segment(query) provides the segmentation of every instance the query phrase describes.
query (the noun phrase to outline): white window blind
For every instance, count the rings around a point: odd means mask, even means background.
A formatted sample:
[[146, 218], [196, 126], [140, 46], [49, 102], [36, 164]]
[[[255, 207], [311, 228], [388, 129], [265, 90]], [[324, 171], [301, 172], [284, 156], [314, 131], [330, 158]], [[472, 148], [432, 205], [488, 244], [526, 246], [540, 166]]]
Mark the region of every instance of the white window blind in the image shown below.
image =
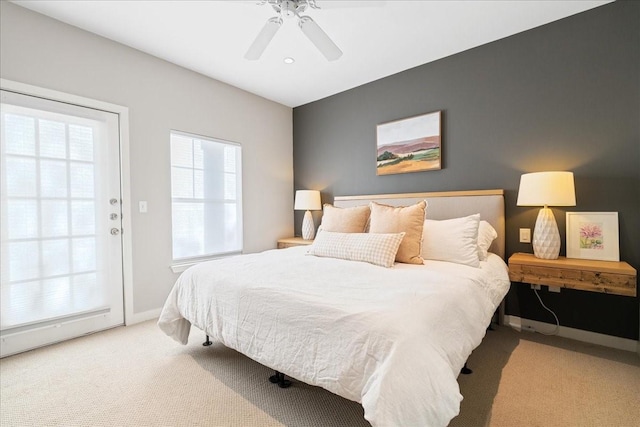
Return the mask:
[[99, 309], [107, 306], [105, 293], [99, 284], [96, 248], [96, 187], [100, 169], [94, 158], [104, 125], [101, 121], [6, 103], [1, 103], [1, 145], [0, 154], [2, 191], [1, 202], [1, 303], [0, 330], [4, 330]]
[[174, 261], [242, 252], [242, 207], [241, 148], [239, 144], [173, 131], [170, 138], [171, 150], [172, 216], [172, 244]]

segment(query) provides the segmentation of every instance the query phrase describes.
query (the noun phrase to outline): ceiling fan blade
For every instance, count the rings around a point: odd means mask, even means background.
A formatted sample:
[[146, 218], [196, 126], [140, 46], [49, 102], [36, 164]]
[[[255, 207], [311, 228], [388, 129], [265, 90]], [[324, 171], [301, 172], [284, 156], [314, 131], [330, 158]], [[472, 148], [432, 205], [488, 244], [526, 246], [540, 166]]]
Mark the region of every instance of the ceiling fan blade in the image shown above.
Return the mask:
[[342, 52], [338, 47], [320, 27], [313, 19], [307, 16], [300, 16], [299, 25], [302, 31], [326, 58], [327, 60], [332, 61], [336, 60], [342, 56]]
[[268, 20], [254, 41], [245, 54], [244, 58], [248, 60], [258, 60], [282, 24], [282, 19], [279, 17], [273, 17]]

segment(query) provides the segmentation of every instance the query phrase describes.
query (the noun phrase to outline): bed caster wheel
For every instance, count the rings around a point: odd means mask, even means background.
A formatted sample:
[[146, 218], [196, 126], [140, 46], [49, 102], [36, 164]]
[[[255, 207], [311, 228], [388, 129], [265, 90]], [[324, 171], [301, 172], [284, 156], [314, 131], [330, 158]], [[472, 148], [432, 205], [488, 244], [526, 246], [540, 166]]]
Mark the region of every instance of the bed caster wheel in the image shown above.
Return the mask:
[[461, 370], [461, 374], [466, 375], [472, 374], [473, 372], [469, 367], [468, 369], [466, 362], [465, 364]]
[[269, 381], [272, 383], [276, 384], [281, 388], [286, 388], [290, 387], [292, 383], [290, 380], [286, 380], [284, 374], [277, 371], [275, 371], [275, 374], [269, 377]]
[[279, 387], [282, 388], [286, 388], [290, 387], [292, 383], [291, 382], [290, 380], [282, 379], [278, 384]]
[[206, 340], [202, 345], [206, 347], [212, 345], [212, 341], [210, 339], [208, 335], [206, 336]]

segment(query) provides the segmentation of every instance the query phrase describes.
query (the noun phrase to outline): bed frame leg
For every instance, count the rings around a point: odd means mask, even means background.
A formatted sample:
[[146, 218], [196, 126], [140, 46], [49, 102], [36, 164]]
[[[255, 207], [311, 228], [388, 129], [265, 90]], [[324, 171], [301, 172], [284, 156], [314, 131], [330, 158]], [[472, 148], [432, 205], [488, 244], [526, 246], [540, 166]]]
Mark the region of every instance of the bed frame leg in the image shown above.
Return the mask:
[[279, 372], [280, 371], [275, 371], [275, 374], [269, 377], [269, 381], [272, 383], [277, 384], [281, 388], [286, 388], [290, 386], [292, 384], [290, 380], [286, 380], [284, 374]]
[[468, 369], [467, 364], [466, 361], [462, 369], [461, 370], [461, 374], [468, 375], [473, 373], [473, 372], [469, 367]]
[[210, 346], [212, 345], [212, 341], [210, 339], [208, 335], [206, 335], [206, 340], [202, 345], [206, 347], [206, 346]]

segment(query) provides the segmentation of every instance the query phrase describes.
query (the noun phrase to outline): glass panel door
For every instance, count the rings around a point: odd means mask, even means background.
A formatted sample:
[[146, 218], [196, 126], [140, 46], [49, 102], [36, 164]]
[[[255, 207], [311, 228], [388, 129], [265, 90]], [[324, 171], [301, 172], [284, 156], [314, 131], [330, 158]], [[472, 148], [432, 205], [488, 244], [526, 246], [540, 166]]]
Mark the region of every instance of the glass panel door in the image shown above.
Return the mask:
[[5, 91], [1, 91], [1, 239], [0, 352], [3, 356], [113, 326], [123, 324], [123, 295], [118, 114]]

